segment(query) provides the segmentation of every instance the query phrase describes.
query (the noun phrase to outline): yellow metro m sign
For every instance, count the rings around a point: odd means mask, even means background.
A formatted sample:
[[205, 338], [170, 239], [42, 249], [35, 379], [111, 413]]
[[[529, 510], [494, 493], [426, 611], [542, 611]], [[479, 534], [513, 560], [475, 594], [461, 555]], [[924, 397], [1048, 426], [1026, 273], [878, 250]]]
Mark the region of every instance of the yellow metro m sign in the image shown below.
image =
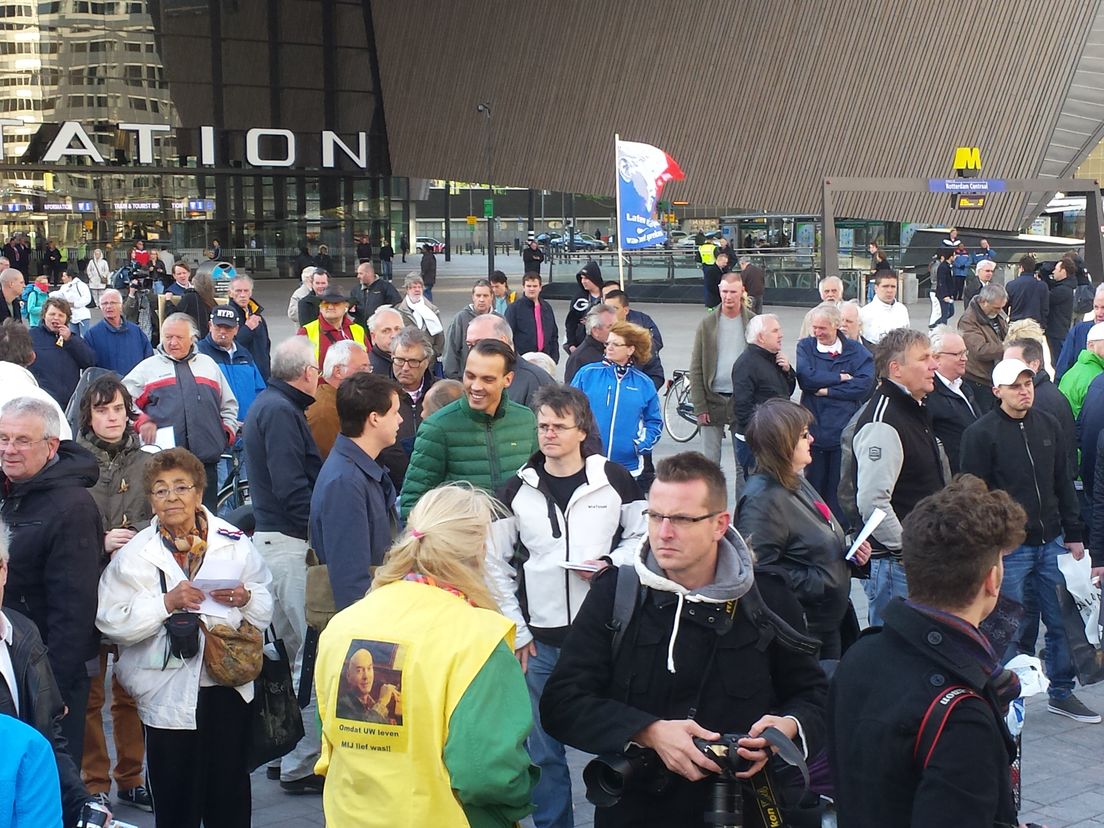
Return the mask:
[[980, 173], [982, 166], [980, 151], [980, 147], [956, 147], [954, 157], [954, 168], [957, 174], [961, 177], [975, 177]]

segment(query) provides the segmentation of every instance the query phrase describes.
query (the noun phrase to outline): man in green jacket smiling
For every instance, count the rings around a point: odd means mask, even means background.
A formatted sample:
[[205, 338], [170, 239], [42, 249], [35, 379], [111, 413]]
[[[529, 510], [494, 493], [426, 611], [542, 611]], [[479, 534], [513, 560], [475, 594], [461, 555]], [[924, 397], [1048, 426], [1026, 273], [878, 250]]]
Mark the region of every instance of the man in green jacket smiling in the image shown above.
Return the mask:
[[401, 512], [404, 520], [424, 493], [443, 483], [463, 480], [493, 493], [511, 477], [537, 449], [535, 417], [528, 407], [509, 401], [504, 392], [513, 380], [517, 356], [510, 346], [497, 340], [482, 339], [470, 348], [463, 375], [464, 396], [445, 406], [423, 422], [418, 429], [400, 500]]

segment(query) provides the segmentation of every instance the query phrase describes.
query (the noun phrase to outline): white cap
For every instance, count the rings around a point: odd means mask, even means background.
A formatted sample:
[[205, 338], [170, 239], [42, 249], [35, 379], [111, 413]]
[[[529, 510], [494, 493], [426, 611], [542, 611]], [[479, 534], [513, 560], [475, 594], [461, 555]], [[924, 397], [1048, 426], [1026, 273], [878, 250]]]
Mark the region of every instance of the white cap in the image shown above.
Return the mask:
[[1089, 331], [1087, 337], [1088, 342], [1104, 340], [1104, 323], [1097, 323], [1092, 326]]
[[995, 366], [992, 376], [994, 386], [1003, 386], [1012, 385], [1025, 372], [1034, 377], [1035, 373], [1027, 364], [1020, 360], [1016, 359], [1004, 359]]

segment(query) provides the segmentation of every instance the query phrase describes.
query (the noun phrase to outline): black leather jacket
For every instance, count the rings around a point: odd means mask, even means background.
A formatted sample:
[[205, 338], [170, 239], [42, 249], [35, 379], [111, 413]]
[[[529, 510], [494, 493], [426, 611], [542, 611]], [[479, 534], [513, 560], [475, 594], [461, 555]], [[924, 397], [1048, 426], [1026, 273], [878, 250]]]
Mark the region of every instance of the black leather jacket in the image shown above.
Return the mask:
[[9, 650], [19, 696], [19, 718], [42, 734], [50, 743], [55, 755], [60, 780], [65, 827], [75, 825], [82, 805], [91, 798], [81, 779], [80, 773], [69, 753], [67, 742], [62, 734], [61, 721], [65, 713], [65, 708], [47, 656], [47, 651], [34, 623], [13, 610], [3, 609], [4, 614], [13, 628], [13, 640]]
[[847, 549], [846, 539], [842, 528], [834, 516], [829, 522], [814, 504], [823, 500], [808, 482], [801, 478], [797, 492], [791, 492], [769, 475], [757, 472], [748, 479], [738, 505], [737, 530], [756, 554], [756, 572], [768, 571], [777, 572], [785, 578], [805, 612], [809, 632], [815, 636], [819, 633], [838, 629], [846, 609], [850, 587], [850, 567], [844, 559]]

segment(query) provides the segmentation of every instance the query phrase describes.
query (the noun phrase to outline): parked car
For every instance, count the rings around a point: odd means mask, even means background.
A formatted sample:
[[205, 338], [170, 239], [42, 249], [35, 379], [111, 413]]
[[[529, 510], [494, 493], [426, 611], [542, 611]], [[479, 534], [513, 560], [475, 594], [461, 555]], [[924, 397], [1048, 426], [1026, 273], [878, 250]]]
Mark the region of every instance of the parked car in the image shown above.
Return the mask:
[[[574, 235], [573, 244], [575, 250], [604, 250], [606, 247], [605, 243], [588, 233], [576, 232]], [[553, 238], [550, 243], [552, 247], [566, 247], [569, 243], [569, 237], [566, 233], [557, 238]]]
[[415, 244], [415, 248], [420, 249], [427, 244], [431, 246], [432, 252], [437, 253], [444, 253], [444, 243], [432, 237], [416, 237]]

